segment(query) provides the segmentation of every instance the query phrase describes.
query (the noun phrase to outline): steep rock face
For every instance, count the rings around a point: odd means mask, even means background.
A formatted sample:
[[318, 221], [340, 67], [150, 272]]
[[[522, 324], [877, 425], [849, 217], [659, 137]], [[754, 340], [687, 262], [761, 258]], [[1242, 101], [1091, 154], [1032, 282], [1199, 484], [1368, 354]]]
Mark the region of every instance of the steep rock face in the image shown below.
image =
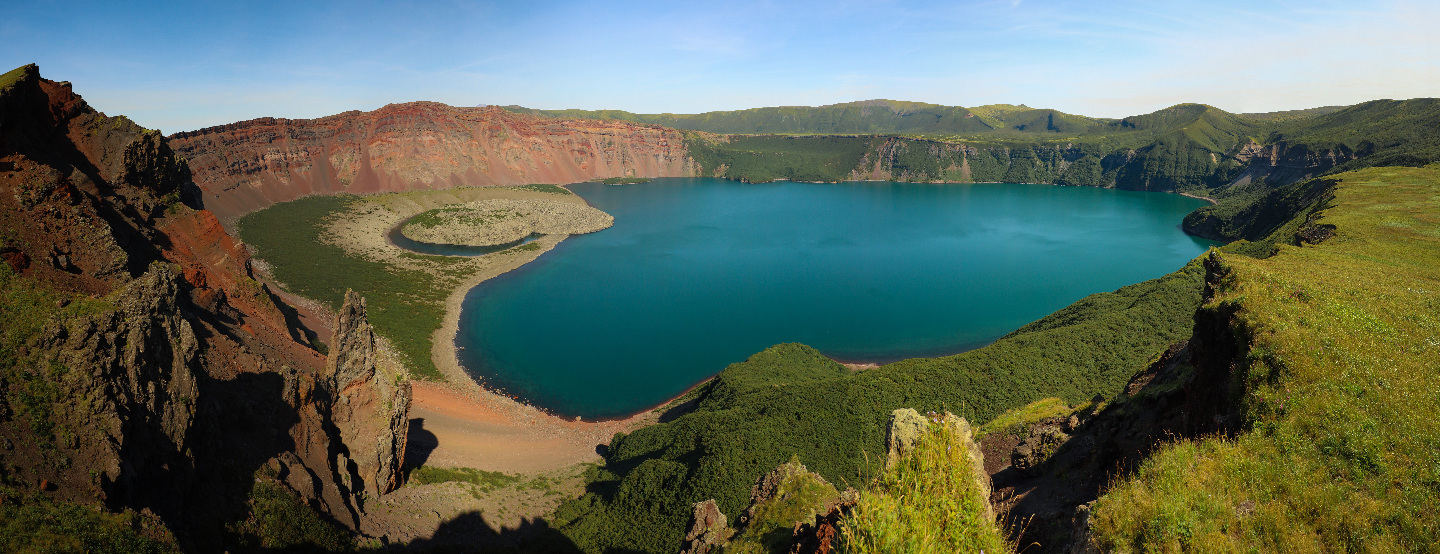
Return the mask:
[[113, 310], [65, 322], [53, 322], [38, 346], [50, 359], [40, 363], [66, 368], [67, 399], [90, 410], [57, 410], [57, 418], [66, 429], [78, 435], [90, 434], [93, 440], [73, 443], [82, 458], [100, 467], [96, 492], [112, 506], [162, 507], [179, 499], [175, 493], [193, 481], [193, 458], [189, 445], [199, 391], [197, 381], [198, 341], [191, 324], [178, 313], [179, 290], [170, 268], [157, 264], [118, 293]]
[[361, 499], [394, 489], [402, 460], [409, 395], [404, 379], [374, 370], [375, 346], [362, 312], [342, 323], [347, 330], [332, 367], [304, 339], [294, 311], [249, 275], [249, 259], [212, 213], [185, 204], [187, 165], [157, 132], [93, 111], [66, 84], [43, 80], [33, 65], [5, 74], [0, 86], [0, 250], [6, 263], [0, 270], [0, 311], [6, 318], [0, 329], [0, 478], [8, 486], [29, 487], [58, 500], [145, 512], [173, 532], [181, 547], [197, 551], [221, 551], [233, 545], [232, 524], [250, 517], [248, 499], [258, 477], [286, 482], [304, 499], [353, 527], [364, 514]]
[[302, 495], [314, 499], [325, 507], [325, 511], [353, 530], [365, 530], [365, 500], [391, 492], [400, 485], [408, 432], [411, 386], [403, 374], [381, 362], [374, 332], [366, 317], [365, 303], [356, 293], [348, 290], [342, 307], [336, 317], [330, 355], [322, 371], [287, 373], [283, 395], [287, 403], [296, 407], [298, 421], [288, 432], [295, 445], [294, 451], [283, 453], [272, 462], [281, 481]]
[[378, 495], [393, 491], [399, 484], [408, 429], [408, 411], [411, 399], [411, 386], [403, 376], [377, 370], [378, 363], [375, 336], [366, 316], [364, 300], [352, 291], [347, 291], [344, 303], [337, 317], [332, 345], [335, 350], [327, 362], [325, 383], [333, 396], [332, 418], [339, 431], [342, 443], [348, 447], [347, 461], [340, 465], [348, 467], [353, 461], [359, 480], [351, 489]]
[[229, 226], [236, 217], [272, 204], [317, 193], [394, 191], [474, 186], [577, 182], [597, 178], [624, 176], [666, 177], [695, 175], [694, 162], [687, 157], [681, 132], [652, 125], [613, 121], [563, 120], [514, 113], [496, 107], [462, 108], [430, 102], [393, 104], [371, 112], [354, 111], [312, 120], [258, 119], [172, 135], [170, 144], [188, 160], [207, 206]]
[[1357, 153], [1342, 144], [1335, 149], [1313, 150], [1303, 145], [1292, 145], [1282, 142], [1262, 146], [1252, 141], [1243, 146], [1235, 155], [1236, 160], [1245, 165], [1245, 170], [1231, 184], [1242, 186], [1254, 182], [1262, 181], [1273, 187], [1285, 185], [1315, 177], [1341, 164], [1359, 157]]

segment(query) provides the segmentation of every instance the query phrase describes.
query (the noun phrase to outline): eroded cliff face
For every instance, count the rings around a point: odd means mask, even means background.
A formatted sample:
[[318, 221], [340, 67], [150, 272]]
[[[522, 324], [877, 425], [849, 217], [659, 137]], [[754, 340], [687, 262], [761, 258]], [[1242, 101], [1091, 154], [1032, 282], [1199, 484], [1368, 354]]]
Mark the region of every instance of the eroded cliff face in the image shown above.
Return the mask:
[[355, 193], [476, 186], [574, 182], [617, 176], [670, 177], [695, 176], [695, 164], [686, 155], [682, 133], [657, 126], [615, 121], [565, 120], [513, 113], [496, 107], [464, 108], [430, 102], [392, 104], [371, 112], [353, 111], [313, 120], [258, 119], [172, 135], [170, 144], [187, 159], [203, 194], [205, 206], [229, 226], [236, 217], [266, 206], [312, 194]]
[[[329, 360], [312, 349], [294, 311], [252, 278], [245, 250], [225, 232], [215, 214], [197, 207], [188, 166], [157, 132], [93, 111], [66, 84], [43, 80], [34, 66], [25, 67], [0, 89], [0, 255], [0, 315], [0, 483], [60, 500], [138, 512], [169, 529], [182, 548], [218, 552], [236, 539], [229, 526], [250, 517], [249, 496], [257, 478], [289, 483], [298, 497], [354, 530], [364, 526], [364, 501], [398, 486], [408, 422], [409, 390], [405, 377], [383, 367], [359, 297], [345, 305]], [[285, 479], [279, 468], [310, 479]]]
[[1233, 181], [1232, 185], [1243, 186], [1253, 182], [1263, 181], [1273, 187], [1289, 184], [1316, 177], [1341, 164], [1359, 157], [1358, 153], [1342, 145], [1334, 149], [1313, 150], [1302, 145], [1292, 145], [1282, 142], [1262, 146], [1253, 141], [1244, 145], [1235, 155], [1236, 160], [1245, 165], [1245, 171]]
[[[61, 393], [47, 423], [36, 412], [27, 414], [32, 423], [51, 424], [51, 433], [37, 433], [41, 441], [53, 438], [62, 456], [72, 459], [71, 468], [60, 468], [54, 482], [70, 484], [83, 479], [75, 471], [92, 471], [89, 491], [113, 507], [131, 506], [149, 508], [162, 513], [180, 499], [177, 492], [194, 483], [194, 460], [190, 441], [199, 395], [199, 343], [191, 323], [179, 313], [180, 293], [173, 272], [160, 263], [116, 292], [111, 309], [66, 320], [52, 319], [37, 343], [31, 367], [50, 368], [52, 383]], [[32, 456], [45, 459], [45, 448], [36, 448]]]
[[331, 416], [349, 453], [341, 453], [345, 460], [341, 465], [348, 469], [353, 464], [358, 481], [352, 482], [352, 490], [362, 490], [378, 495], [392, 491], [399, 485], [408, 428], [407, 414], [411, 398], [411, 389], [408, 380], [394, 368], [378, 371], [380, 365], [374, 332], [367, 319], [364, 300], [352, 291], [347, 291], [344, 303], [337, 317], [334, 337], [331, 343], [336, 348], [326, 365], [326, 383], [335, 399]]

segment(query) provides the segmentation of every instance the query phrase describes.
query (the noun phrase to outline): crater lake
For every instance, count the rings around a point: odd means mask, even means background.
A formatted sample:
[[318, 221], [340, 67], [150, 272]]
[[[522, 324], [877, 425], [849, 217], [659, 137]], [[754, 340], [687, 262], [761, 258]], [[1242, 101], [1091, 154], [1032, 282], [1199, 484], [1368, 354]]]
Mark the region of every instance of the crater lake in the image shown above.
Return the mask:
[[905, 358], [953, 354], [976, 348], [1095, 292], [1109, 291], [1172, 272], [1216, 243], [1184, 234], [1178, 226], [1184, 215], [1206, 203], [1180, 195], [1027, 184], [930, 184], [879, 182], [749, 184], [710, 178], [671, 178], [633, 185], [574, 184], [568, 188], [616, 219], [611, 229], [570, 237], [529, 264], [478, 285], [466, 295], [455, 341], [463, 368], [487, 386], [557, 414], [591, 419], [623, 416], [655, 406], [750, 355], [776, 343], [802, 342], [844, 362], [887, 362]]

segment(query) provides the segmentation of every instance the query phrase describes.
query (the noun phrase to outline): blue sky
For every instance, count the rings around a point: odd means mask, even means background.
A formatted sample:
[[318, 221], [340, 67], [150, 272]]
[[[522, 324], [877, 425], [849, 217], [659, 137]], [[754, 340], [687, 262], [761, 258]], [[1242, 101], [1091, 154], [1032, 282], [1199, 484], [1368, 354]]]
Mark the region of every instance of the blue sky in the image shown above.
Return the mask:
[[515, 104], [539, 108], [621, 109], [645, 113], [687, 113], [781, 105], [818, 105], [879, 97], [965, 106], [1010, 102], [1100, 117], [1124, 117], [1184, 102], [1203, 102], [1234, 112], [1294, 109], [1378, 99], [1440, 96], [1439, 2], [1272, 1], [1142, 2], [1117, 1], [775, 2], [318, 2], [298, 7], [282, 2], [149, 2], [139, 8], [116, 2], [16, 2], [0, 4], [0, 65], [7, 69], [34, 62], [48, 79], [69, 80], [93, 107], [169, 133], [264, 116], [309, 118], [415, 100], [432, 100], [454, 105]]

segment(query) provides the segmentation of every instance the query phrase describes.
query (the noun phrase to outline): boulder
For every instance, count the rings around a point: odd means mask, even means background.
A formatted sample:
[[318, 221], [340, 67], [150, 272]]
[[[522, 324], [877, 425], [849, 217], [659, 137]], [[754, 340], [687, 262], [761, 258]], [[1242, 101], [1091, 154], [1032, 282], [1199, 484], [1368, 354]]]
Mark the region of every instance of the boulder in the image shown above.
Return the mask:
[[689, 530], [682, 545], [681, 554], [705, 554], [711, 552], [720, 552], [733, 534], [733, 530], [728, 526], [727, 519], [714, 500], [710, 499], [694, 504], [692, 508], [692, 515], [689, 525]]

